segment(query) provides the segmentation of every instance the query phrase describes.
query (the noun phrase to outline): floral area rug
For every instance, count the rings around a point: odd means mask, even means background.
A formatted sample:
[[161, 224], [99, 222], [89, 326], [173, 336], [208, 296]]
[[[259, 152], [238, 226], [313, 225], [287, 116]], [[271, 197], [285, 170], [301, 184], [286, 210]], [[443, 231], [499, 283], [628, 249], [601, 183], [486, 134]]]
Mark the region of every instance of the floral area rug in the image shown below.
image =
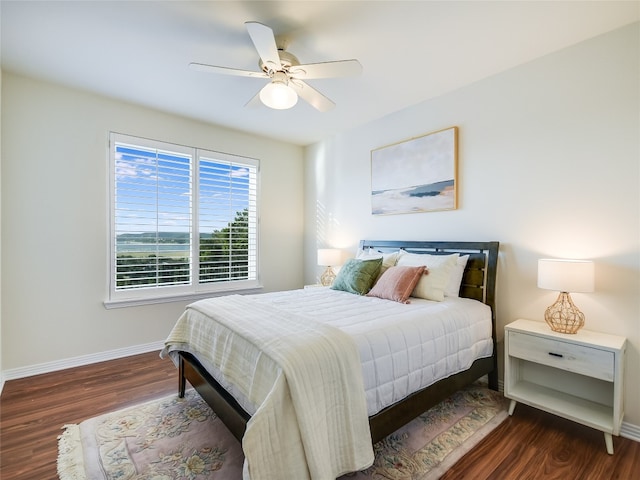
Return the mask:
[[[59, 439], [58, 473], [61, 480], [101, 480], [105, 479], [134, 480], [202, 480], [206, 479], [241, 480], [244, 457], [241, 446], [211, 410], [193, 390], [189, 390], [183, 400], [175, 395], [87, 420], [77, 425], [66, 425]], [[340, 477], [344, 480], [386, 479], [395, 480], [435, 480], [507, 417], [506, 402], [502, 395], [479, 384], [474, 384], [453, 395], [375, 445], [375, 462], [369, 469]]]

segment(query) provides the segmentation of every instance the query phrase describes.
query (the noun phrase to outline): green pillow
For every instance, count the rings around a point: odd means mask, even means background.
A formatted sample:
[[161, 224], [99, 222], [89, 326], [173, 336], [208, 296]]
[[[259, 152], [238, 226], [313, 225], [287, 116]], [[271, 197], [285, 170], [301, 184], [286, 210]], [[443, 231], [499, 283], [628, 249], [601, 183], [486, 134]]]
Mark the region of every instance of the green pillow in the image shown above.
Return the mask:
[[367, 260], [350, 259], [344, 264], [338, 273], [331, 287], [331, 289], [344, 291], [360, 295], [363, 295], [369, 292], [379, 274], [382, 264], [382, 258]]

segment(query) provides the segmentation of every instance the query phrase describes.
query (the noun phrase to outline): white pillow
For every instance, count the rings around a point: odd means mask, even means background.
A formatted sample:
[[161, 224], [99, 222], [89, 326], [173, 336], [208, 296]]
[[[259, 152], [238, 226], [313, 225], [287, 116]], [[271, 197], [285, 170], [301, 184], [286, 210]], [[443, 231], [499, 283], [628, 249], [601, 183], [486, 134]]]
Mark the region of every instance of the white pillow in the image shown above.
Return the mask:
[[396, 265], [399, 266], [419, 266], [424, 265], [427, 267], [428, 273], [422, 276], [420, 280], [414, 289], [411, 296], [430, 300], [439, 301], [444, 300], [444, 292], [445, 288], [448, 284], [451, 274], [456, 265], [459, 254], [443, 255], [417, 254], [408, 253], [404, 251], [400, 251]]
[[378, 278], [390, 267], [395, 266], [399, 253], [398, 251], [390, 253], [385, 253], [379, 252], [370, 248], [365, 250], [358, 250], [356, 257], [356, 259], [363, 260], [369, 260], [373, 259], [382, 258], [383, 260], [380, 272]]
[[459, 293], [462, 280], [465, 268], [469, 258], [469, 255], [462, 255], [464, 256], [459, 256], [457, 262], [452, 271], [450, 276], [449, 281], [444, 290], [444, 295], [451, 297], [459, 297]]

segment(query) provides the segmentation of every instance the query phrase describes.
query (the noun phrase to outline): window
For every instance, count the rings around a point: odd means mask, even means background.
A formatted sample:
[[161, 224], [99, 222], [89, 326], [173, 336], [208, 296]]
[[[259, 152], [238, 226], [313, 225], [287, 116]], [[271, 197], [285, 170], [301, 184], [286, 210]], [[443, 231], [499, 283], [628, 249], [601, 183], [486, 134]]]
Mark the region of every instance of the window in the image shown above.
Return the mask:
[[111, 217], [110, 252], [110, 301], [135, 303], [161, 299], [170, 299], [219, 291], [258, 287], [257, 256], [257, 210], [258, 160], [112, 133], [110, 137]]

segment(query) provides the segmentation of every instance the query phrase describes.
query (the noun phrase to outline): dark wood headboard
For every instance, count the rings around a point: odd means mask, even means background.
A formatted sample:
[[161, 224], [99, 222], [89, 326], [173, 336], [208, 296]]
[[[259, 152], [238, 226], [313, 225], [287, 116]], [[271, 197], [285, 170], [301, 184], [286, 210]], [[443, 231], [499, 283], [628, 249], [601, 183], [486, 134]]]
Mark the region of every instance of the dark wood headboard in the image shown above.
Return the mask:
[[443, 255], [457, 253], [470, 256], [466, 266], [460, 290], [460, 296], [481, 301], [491, 308], [495, 329], [495, 293], [499, 245], [497, 241], [482, 242], [454, 241], [414, 241], [362, 240], [359, 246], [361, 250], [373, 249], [379, 252], [387, 253], [399, 250], [404, 250], [410, 253], [436, 254]]
[[491, 310], [493, 349], [493, 356], [476, 360], [470, 369], [441, 380], [395, 404], [370, 417], [370, 426], [374, 443], [414, 418], [425, 410], [441, 401], [449, 395], [483, 375], [488, 374], [489, 387], [498, 391], [496, 326], [495, 297], [499, 242], [495, 241], [486, 242], [446, 241], [388, 241], [362, 240], [359, 247], [361, 250], [373, 249], [379, 252], [388, 253], [399, 250], [404, 250], [411, 253], [434, 254], [444, 255], [454, 253], [469, 255], [460, 290], [460, 296], [481, 301], [489, 306]]

